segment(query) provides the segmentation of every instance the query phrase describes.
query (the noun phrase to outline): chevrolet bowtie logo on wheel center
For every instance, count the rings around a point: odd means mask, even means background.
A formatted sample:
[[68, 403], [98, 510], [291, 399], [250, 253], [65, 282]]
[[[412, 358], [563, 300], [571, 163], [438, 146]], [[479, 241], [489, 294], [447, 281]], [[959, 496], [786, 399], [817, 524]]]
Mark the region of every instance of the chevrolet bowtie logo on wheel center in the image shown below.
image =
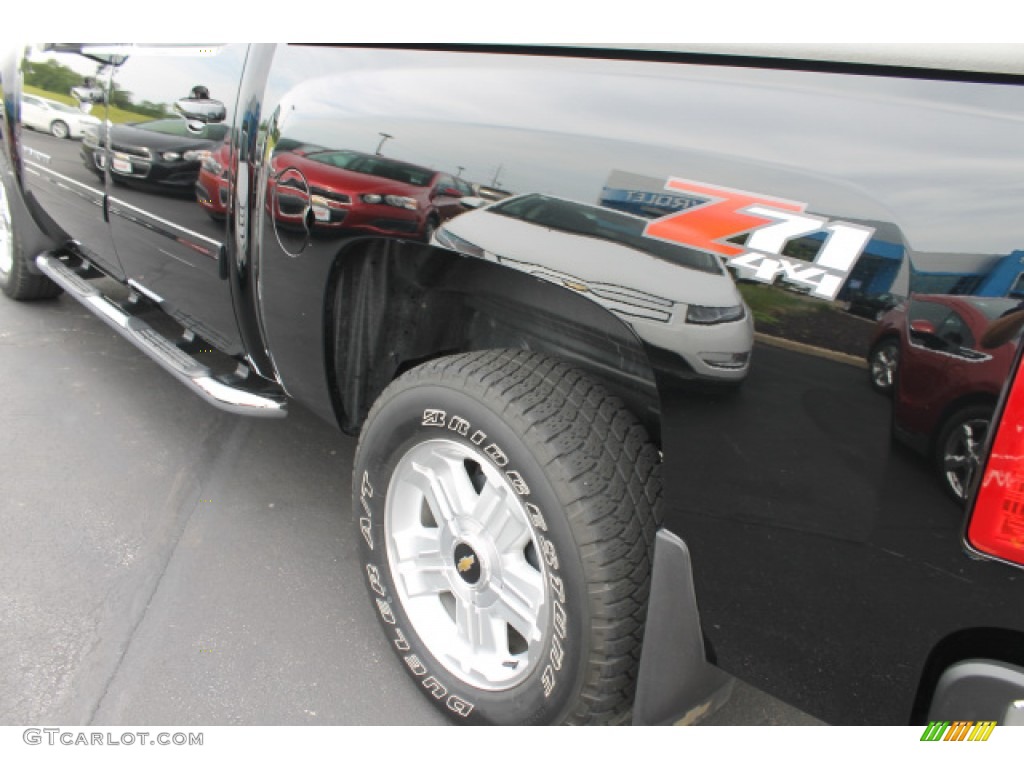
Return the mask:
[[457, 571], [464, 581], [470, 585], [474, 585], [478, 583], [481, 577], [481, 568], [479, 560], [474, 550], [467, 543], [461, 542], [455, 547], [454, 554], [454, 559]]

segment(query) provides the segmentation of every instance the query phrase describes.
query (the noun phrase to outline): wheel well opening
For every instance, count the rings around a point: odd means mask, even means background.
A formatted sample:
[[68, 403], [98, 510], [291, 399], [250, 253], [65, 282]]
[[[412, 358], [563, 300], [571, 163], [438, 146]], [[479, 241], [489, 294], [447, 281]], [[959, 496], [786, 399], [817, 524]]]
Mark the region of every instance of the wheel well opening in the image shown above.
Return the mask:
[[326, 342], [327, 368], [335, 411], [343, 431], [357, 433], [375, 399], [392, 380], [413, 367], [436, 358], [467, 351], [502, 348], [527, 349], [564, 360], [597, 379], [627, 404], [656, 441], [660, 435], [660, 404], [655, 379], [643, 345], [627, 325], [604, 308], [569, 289], [497, 263], [464, 257], [435, 247], [410, 242], [380, 239], [357, 242], [337, 256], [326, 296]]
[[1016, 631], [999, 628], [984, 627], [958, 631], [948, 636], [936, 644], [926, 661], [921, 676], [911, 714], [911, 725], [926, 724], [938, 682], [946, 671], [958, 662], [975, 659], [1011, 664], [1024, 668], [1024, 635]]
[[898, 346], [899, 342], [899, 337], [894, 331], [881, 336], [873, 343], [869, 351], [869, 355], [873, 353], [877, 349], [884, 344], [895, 342]]
[[951, 417], [960, 411], [973, 406], [982, 406], [994, 410], [997, 403], [997, 396], [985, 393], [980, 393], [967, 396], [950, 403], [936, 422], [938, 426], [933, 433], [929, 448], [929, 455], [934, 456], [939, 447], [940, 437]]

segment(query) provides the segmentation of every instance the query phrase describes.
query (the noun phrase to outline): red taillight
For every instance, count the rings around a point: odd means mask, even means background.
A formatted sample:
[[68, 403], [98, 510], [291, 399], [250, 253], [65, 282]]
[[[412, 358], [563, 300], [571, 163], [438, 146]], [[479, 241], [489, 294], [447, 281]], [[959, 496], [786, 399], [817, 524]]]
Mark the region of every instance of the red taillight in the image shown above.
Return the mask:
[[969, 516], [966, 532], [966, 542], [976, 553], [1024, 566], [1024, 377], [1020, 372], [1020, 358], [1005, 399], [1001, 415], [997, 412], [996, 430]]

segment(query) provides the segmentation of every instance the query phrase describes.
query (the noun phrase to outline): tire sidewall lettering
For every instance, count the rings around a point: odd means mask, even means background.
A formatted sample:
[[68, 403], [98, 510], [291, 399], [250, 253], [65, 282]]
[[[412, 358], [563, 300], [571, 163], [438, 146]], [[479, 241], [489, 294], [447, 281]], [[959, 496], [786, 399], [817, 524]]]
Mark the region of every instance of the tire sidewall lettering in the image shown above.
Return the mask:
[[[356, 458], [355, 479], [356, 510], [369, 561], [364, 562], [368, 587], [376, 601], [378, 615], [407, 672], [423, 686], [435, 703], [456, 717], [496, 723], [504, 722], [502, 710], [513, 696], [524, 711], [518, 721], [553, 722], [582, 685], [583, 671], [566, 660], [584, 658], [583, 611], [586, 607], [581, 569], [569, 583], [576, 583], [578, 595], [567, 589], [562, 570], [577, 559], [571, 532], [554, 491], [520, 436], [484, 405], [462, 394], [431, 386], [401, 392], [377, 418], [374, 444], [364, 452], [362, 442]], [[537, 545], [547, 584], [546, 610], [549, 627], [542, 652], [528, 678], [504, 691], [477, 690], [453, 675], [425, 649], [410, 625], [394, 587], [385, 542], [386, 491], [397, 463], [414, 444], [441, 437], [466, 444], [501, 471], [522, 502]], [[453, 407], [451, 400], [465, 401]], [[441, 393], [431, 398], [431, 390]]]

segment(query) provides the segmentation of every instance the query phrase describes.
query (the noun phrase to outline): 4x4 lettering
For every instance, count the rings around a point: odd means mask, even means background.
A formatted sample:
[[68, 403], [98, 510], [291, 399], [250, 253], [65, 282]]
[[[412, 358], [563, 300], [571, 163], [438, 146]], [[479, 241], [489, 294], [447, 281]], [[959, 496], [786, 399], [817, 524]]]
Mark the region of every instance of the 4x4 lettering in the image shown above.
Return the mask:
[[756, 270], [752, 278], [762, 282], [772, 283], [780, 274], [786, 280], [811, 287], [813, 295], [822, 298], [833, 299], [842, 285], [843, 277], [830, 274], [806, 262], [793, 261], [779, 257], [774, 258], [762, 253], [748, 252], [731, 260], [731, 265]]

